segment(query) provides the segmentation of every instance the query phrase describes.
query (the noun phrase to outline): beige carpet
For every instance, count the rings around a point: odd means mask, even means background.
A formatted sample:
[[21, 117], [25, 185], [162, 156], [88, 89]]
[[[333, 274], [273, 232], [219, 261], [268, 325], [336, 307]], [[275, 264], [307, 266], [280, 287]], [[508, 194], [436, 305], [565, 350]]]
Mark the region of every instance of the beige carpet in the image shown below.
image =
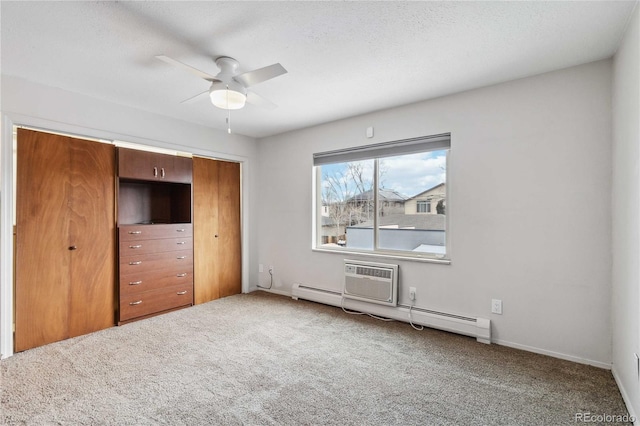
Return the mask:
[[20, 353], [0, 362], [1, 424], [61, 425], [537, 425], [575, 424], [575, 413], [622, 415], [627, 413], [610, 371], [493, 345], [479, 344], [473, 339], [434, 330], [415, 331], [407, 323], [383, 322], [368, 317], [347, 315], [338, 308], [257, 292], [236, 296]]

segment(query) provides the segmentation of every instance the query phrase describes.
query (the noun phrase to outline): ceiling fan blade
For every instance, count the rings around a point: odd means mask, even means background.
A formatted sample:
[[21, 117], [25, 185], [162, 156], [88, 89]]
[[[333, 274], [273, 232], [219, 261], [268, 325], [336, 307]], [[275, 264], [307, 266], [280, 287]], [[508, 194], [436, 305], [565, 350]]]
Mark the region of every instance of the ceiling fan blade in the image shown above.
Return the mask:
[[209, 93], [209, 90], [206, 90], [206, 91], [199, 93], [195, 95], [180, 102], [182, 104], [186, 104], [194, 102], [195, 100], [199, 98], [203, 95]]
[[246, 102], [259, 107], [271, 110], [278, 108], [276, 104], [265, 98], [252, 91], [247, 93], [247, 97]]
[[281, 75], [287, 73], [287, 70], [279, 63], [277, 63], [272, 65], [251, 71], [246, 72], [238, 75], [233, 78], [242, 84], [246, 87], [249, 87]]
[[208, 81], [213, 81], [217, 79], [213, 76], [195, 68], [176, 60], [172, 58], [168, 57], [164, 55], [157, 55], [156, 58], [162, 61], [171, 65], [176, 66], [185, 70], [195, 75]]

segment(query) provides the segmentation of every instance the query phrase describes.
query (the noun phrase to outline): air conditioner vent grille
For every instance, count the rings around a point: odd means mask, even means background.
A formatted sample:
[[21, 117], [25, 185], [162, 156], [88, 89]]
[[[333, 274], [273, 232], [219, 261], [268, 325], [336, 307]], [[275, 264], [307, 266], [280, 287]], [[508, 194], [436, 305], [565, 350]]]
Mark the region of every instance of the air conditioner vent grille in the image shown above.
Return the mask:
[[363, 275], [387, 279], [391, 279], [392, 270], [386, 269], [377, 268], [373, 268], [358, 266], [355, 272], [359, 275]]

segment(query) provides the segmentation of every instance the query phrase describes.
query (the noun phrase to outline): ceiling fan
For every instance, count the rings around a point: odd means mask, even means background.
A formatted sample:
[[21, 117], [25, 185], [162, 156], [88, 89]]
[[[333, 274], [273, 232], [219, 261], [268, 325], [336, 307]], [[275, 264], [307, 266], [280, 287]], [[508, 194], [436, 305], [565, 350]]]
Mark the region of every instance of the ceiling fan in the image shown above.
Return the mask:
[[155, 58], [171, 65], [179, 67], [211, 83], [210, 89], [183, 101], [188, 102], [208, 92], [212, 102], [216, 107], [227, 110], [239, 109], [245, 107], [245, 102], [269, 109], [273, 109], [278, 106], [247, 88], [287, 73], [287, 71], [282, 65], [278, 63], [251, 71], [238, 74], [239, 62], [231, 57], [222, 56], [215, 59], [216, 64], [220, 70], [218, 74], [213, 76], [186, 64], [164, 55], [159, 55]]

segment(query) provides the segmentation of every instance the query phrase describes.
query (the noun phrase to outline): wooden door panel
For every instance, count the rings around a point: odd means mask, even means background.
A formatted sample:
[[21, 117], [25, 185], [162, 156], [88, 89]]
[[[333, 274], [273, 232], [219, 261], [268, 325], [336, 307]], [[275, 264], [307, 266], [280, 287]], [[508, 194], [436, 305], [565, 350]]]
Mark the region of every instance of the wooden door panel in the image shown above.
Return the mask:
[[16, 219], [16, 279], [15, 306], [16, 311], [15, 350], [20, 351], [68, 338], [69, 268], [70, 263], [68, 215], [68, 196], [71, 185], [69, 176], [70, 158], [67, 138], [18, 128], [17, 160]]
[[71, 285], [69, 334], [73, 337], [106, 328], [115, 325], [115, 240], [115, 148], [111, 145], [74, 139], [70, 142], [72, 189], [70, 199], [69, 224], [70, 246], [76, 247], [71, 253], [70, 281]]
[[118, 174], [120, 178], [126, 178], [150, 180], [156, 180], [159, 176], [159, 170], [156, 161], [156, 154], [148, 152], [123, 148], [118, 148]]
[[192, 179], [192, 163], [190, 158], [124, 148], [118, 148], [118, 176], [121, 178], [127, 178], [154, 181], [172, 182], [181, 183], [191, 183]]
[[220, 249], [218, 254], [219, 262], [219, 286], [220, 298], [241, 293], [241, 257], [240, 189], [240, 164], [231, 162], [220, 162], [219, 170], [218, 219], [219, 236], [218, 241]]
[[171, 175], [166, 177], [173, 182], [192, 183], [192, 158], [182, 157], [177, 156], [173, 158], [173, 167], [171, 171]]
[[217, 187], [219, 162], [203, 158], [193, 157], [193, 194], [194, 216], [194, 304], [204, 303], [220, 297], [218, 282], [219, 268], [218, 259], [218, 238], [214, 237], [218, 234], [218, 192]]

